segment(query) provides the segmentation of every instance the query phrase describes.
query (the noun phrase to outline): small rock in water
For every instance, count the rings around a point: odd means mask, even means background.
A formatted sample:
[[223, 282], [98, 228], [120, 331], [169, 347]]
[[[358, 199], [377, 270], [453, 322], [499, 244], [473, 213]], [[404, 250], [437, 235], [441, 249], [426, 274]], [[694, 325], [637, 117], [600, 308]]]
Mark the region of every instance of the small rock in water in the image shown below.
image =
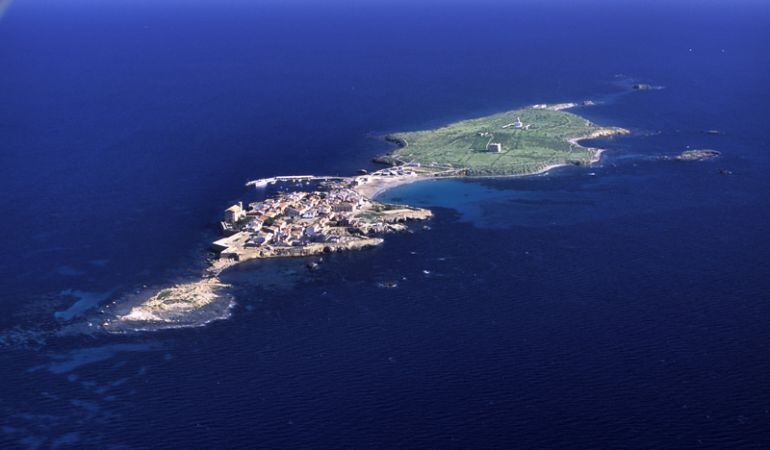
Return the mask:
[[718, 151], [709, 149], [697, 149], [693, 150], [688, 150], [684, 151], [679, 155], [675, 159], [679, 161], [698, 161], [712, 159], [720, 156], [722, 154]]

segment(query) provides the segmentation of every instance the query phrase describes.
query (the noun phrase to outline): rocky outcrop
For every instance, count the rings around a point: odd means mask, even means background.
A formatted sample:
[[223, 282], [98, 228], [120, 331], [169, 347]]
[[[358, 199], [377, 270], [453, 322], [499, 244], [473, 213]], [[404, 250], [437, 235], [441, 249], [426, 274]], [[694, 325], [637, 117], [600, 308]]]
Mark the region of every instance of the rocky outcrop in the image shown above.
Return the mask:
[[[401, 165], [403, 162], [394, 156], [392, 152], [376, 156], [372, 160], [373, 162], [390, 166]], [[405, 139], [392, 135], [388, 135], [384, 137], [385, 141], [395, 144], [399, 148], [404, 148], [408, 147], [408, 143]]]
[[713, 159], [721, 156], [721, 153], [718, 151], [710, 149], [697, 149], [691, 150], [684, 151], [674, 158], [675, 160], [680, 161], [699, 161]]
[[386, 135], [384, 139], [388, 142], [395, 144], [400, 148], [404, 148], [408, 146], [408, 144], [406, 140], [392, 135]]
[[199, 325], [200, 318], [194, 317], [192, 313], [208, 308], [216, 310], [212, 317], [221, 318], [227, 315], [233, 304], [233, 298], [225, 291], [229, 285], [221, 282], [217, 277], [210, 277], [161, 289], [143, 300], [143, 301], [130, 309], [127, 313], [106, 321], [102, 326], [109, 332], [122, 332], [140, 329], [157, 329]]

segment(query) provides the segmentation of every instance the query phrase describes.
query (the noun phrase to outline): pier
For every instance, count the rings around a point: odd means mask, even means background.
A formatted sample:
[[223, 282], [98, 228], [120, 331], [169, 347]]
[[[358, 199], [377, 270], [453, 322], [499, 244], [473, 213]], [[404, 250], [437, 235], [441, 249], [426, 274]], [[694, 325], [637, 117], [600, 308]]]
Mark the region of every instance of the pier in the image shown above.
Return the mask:
[[298, 175], [291, 175], [289, 176], [281, 176], [252, 180], [247, 182], [245, 186], [254, 186], [257, 188], [263, 188], [269, 185], [281, 182], [291, 182], [314, 181], [336, 181], [345, 180], [345, 177], [333, 176]]

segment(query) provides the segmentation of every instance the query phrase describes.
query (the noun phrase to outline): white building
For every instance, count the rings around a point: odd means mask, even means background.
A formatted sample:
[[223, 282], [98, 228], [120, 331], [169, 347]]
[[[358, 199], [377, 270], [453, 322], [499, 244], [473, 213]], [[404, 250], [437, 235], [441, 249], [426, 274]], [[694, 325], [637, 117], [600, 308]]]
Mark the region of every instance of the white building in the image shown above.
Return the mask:
[[242, 205], [242, 201], [237, 204], [233, 205], [225, 210], [225, 222], [232, 224], [236, 223], [244, 217], [245, 217], [245, 212]]

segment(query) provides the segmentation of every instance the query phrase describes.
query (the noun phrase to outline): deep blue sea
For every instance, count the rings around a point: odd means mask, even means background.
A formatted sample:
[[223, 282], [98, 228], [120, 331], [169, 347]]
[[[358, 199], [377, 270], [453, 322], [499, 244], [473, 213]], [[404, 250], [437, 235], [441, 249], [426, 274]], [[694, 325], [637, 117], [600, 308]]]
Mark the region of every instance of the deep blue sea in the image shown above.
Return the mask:
[[[770, 436], [770, 3], [755, 1], [490, 1], [357, 2], [166, 0], [17, 0], [0, 16], [0, 448], [769, 448]], [[599, 105], [574, 111], [600, 124], [630, 128], [632, 136], [594, 142], [608, 150], [598, 166], [561, 168], [532, 178], [434, 181], [406, 185], [383, 194], [383, 199], [429, 207], [436, 213], [427, 230], [416, 224], [411, 232], [388, 236], [380, 249], [334, 255], [312, 273], [298, 260], [259, 262], [226, 273], [237, 303], [230, 318], [203, 327], [118, 335], [102, 332], [100, 310], [130, 293], [199, 273], [223, 208], [254, 193], [243, 186], [248, 179], [287, 173], [352, 174], [391, 147], [376, 137], [391, 131], [415, 130], [528, 105], [594, 99]], [[690, 148], [715, 148], [723, 153], [718, 160], [686, 163], [662, 159]], [[662, 86], [663, 90], [633, 91], [636, 82]]]

